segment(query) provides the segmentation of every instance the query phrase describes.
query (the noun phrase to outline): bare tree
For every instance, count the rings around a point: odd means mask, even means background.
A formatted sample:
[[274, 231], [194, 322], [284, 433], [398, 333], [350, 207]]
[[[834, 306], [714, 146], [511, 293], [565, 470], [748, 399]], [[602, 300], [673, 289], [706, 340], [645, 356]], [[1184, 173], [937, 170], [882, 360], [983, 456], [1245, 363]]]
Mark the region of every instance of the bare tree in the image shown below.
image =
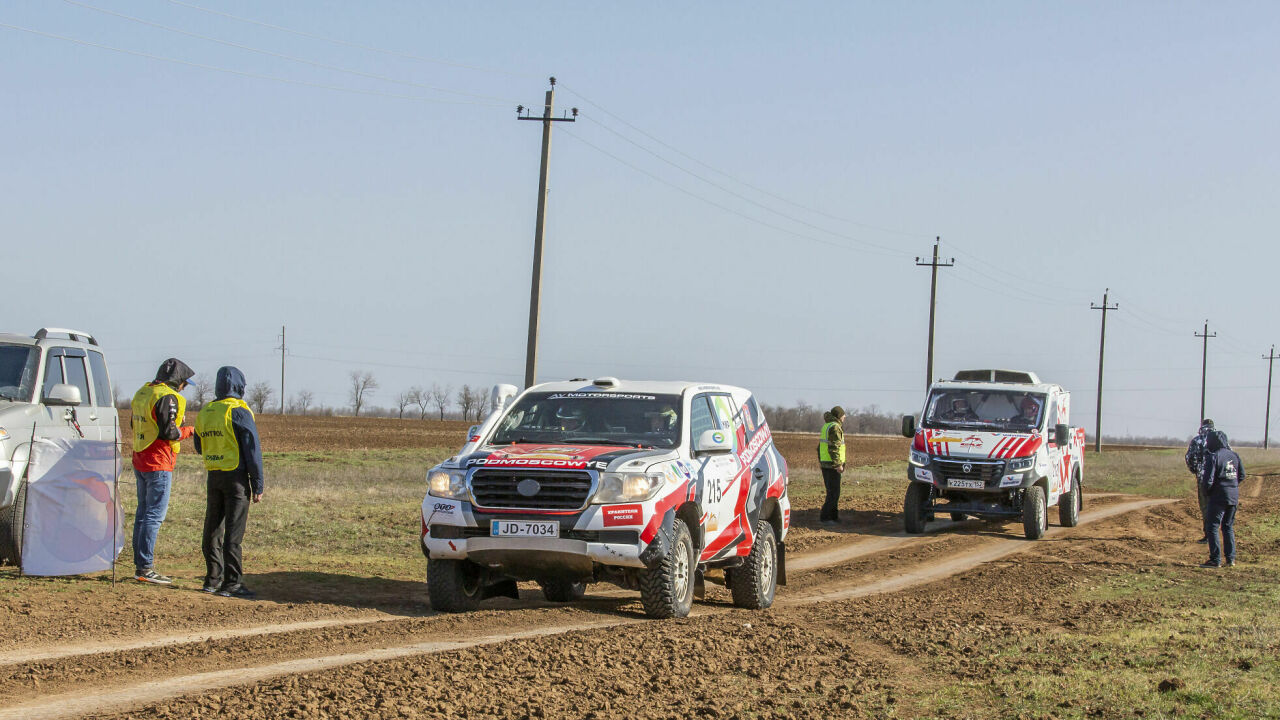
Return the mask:
[[447, 385], [442, 388], [434, 382], [429, 392], [429, 401], [437, 410], [439, 414], [439, 419], [443, 422], [446, 409], [451, 405], [451, 399], [452, 387]]
[[408, 390], [411, 400], [411, 404], [418, 408], [419, 416], [420, 420], [425, 418], [430, 401], [430, 394], [420, 386], [413, 386]]
[[201, 373], [192, 378], [191, 385], [193, 396], [191, 404], [194, 409], [199, 409], [210, 400], [214, 399], [214, 384], [206, 374]]
[[456, 401], [461, 410], [463, 420], [468, 422], [471, 418], [474, 410], [478, 404], [478, 397], [475, 391], [468, 385], [464, 384], [459, 390], [456, 397]]
[[296, 414], [306, 415], [314, 400], [314, 396], [312, 392], [308, 390], [302, 390], [295, 393], [293, 401], [290, 404], [291, 411]]
[[266, 405], [275, 393], [275, 391], [269, 382], [257, 382], [248, 388], [245, 399], [247, 403], [255, 413], [262, 413]]
[[349, 398], [355, 416], [359, 416], [369, 397], [379, 386], [375, 378], [371, 372], [367, 371], [362, 372], [353, 370], [349, 374], [350, 379]]
[[398, 408], [398, 418], [403, 419], [405, 409], [411, 405], [416, 404], [415, 389], [411, 388], [397, 394], [395, 401]]

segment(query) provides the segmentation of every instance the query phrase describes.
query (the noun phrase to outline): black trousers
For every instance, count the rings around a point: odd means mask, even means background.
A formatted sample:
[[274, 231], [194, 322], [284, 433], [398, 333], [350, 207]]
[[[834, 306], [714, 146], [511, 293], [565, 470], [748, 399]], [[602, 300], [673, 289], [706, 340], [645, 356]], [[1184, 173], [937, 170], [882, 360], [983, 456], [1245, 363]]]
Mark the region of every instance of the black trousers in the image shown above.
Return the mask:
[[246, 527], [250, 500], [250, 487], [248, 478], [240, 472], [209, 471], [207, 482], [207, 499], [202, 548], [206, 564], [205, 583], [216, 584], [223, 588], [233, 588], [241, 582], [242, 570], [241, 544]]
[[830, 520], [834, 521], [838, 520], [838, 503], [840, 495], [842, 473], [835, 468], [822, 467], [821, 470], [826, 492], [825, 499], [820, 512], [820, 521]]

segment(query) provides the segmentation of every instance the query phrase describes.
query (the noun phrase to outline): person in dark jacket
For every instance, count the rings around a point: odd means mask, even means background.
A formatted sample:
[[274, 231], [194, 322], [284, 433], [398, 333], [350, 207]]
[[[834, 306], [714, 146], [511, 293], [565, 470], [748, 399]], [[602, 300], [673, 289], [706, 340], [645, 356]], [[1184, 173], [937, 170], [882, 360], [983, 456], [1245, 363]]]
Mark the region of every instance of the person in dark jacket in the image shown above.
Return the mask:
[[[1204, 466], [1205, 457], [1208, 452], [1206, 446], [1208, 435], [1214, 431], [1214, 422], [1210, 419], [1204, 418], [1197, 434], [1190, 442], [1185, 455], [1185, 462], [1188, 469], [1197, 479], [1197, 492], [1199, 509], [1203, 520], [1207, 518], [1207, 498], [1203, 490], [1203, 485], [1198, 481]], [[1197, 542], [1208, 543], [1207, 533]]]
[[[1225, 557], [1226, 566], [1234, 566], [1236, 556], [1234, 521], [1239, 501], [1239, 487], [1245, 479], [1245, 470], [1239, 455], [1230, 448], [1226, 434], [1220, 431], [1212, 431], [1206, 437], [1206, 452], [1199, 482], [1207, 498], [1207, 505], [1204, 523], [1210, 551], [1209, 560], [1200, 567], [1220, 567]], [[1221, 548], [1218, 536], [1221, 530]]]
[[142, 386], [131, 399], [132, 464], [137, 484], [137, 506], [132, 536], [135, 565], [135, 580], [168, 586], [172, 580], [154, 570], [154, 553], [160, 528], [166, 516], [175, 463], [181, 440], [191, 436], [194, 427], [182, 425], [185, 419], [186, 399], [180, 394], [195, 373], [189, 366], [175, 358], [169, 358], [161, 364], [153, 381]]
[[207, 567], [202, 591], [228, 597], [251, 599], [257, 595], [242, 583], [242, 540], [246, 528], [249, 504], [261, 502], [264, 491], [261, 449], [253, 413], [243, 399], [246, 383], [244, 375], [235, 367], [225, 366], [216, 371], [215, 400], [203, 407], [196, 419], [196, 448], [202, 455], [207, 473], [207, 498], [202, 547]]
[[835, 406], [824, 414], [824, 425], [821, 431], [818, 447], [819, 462], [824, 482], [826, 494], [820, 513], [820, 523], [830, 525], [838, 522], [838, 505], [841, 489], [841, 481], [846, 461], [846, 450], [842, 423], [845, 418], [845, 412], [841, 406]]

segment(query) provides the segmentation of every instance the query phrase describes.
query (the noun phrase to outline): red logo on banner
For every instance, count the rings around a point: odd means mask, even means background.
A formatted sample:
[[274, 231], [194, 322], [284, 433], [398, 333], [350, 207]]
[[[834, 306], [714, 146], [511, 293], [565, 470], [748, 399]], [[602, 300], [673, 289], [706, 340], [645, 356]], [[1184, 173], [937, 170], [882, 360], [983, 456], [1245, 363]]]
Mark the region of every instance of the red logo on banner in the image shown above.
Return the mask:
[[641, 504], [609, 506], [603, 507], [603, 526], [608, 527], [631, 525], [638, 525], [642, 523], [643, 511]]

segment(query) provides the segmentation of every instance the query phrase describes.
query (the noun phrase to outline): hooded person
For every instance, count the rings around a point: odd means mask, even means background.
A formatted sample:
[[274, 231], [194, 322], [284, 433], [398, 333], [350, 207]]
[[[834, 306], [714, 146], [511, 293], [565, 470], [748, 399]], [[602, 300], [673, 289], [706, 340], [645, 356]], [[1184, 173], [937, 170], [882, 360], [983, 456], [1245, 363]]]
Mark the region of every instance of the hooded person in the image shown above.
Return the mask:
[[[1234, 521], [1239, 501], [1239, 487], [1245, 479], [1245, 470], [1239, 455], [1230, 448], [1226, 434], [1221, 431], [1210, 431], [1206, 438], [1206, 452], [1199, 480], [1203, 493], [1207, 498], [1207, 504], [1204, 525], [1210, 553], [1209, 560], [1200, 567], [1220, 567], [1225, 559], [1226, 566], [1234, 566], [1236, 554], [1234, 531]], [[1219, 531], [1221, 535], [1221, 546], [1219, 542]]]
[[[1207, 442], [1209, 435], [1214, 432], [1214, 421], [1208, 418], [1204, 418], [1197, 433], [1190, 441], [1185, 456], [1185, 461], [1187, 468], [1197, 479], [1197, 487], [1198, 505], [1203, 521], [1206, 517], [1208, 498], [1204, 493], [1204, 489], [1198, 480], [1202, 472], [1206, 457], [1208, 453]], [[1208, 543], [1207, 533], [1197, 542]]]
[[215, 400], [203, 407], [196, 419], [196, 447], [202, 456], [207, 473], [207, 498], [202, 547], [207, 570], [201, 591], [221, 596], [251, 599], [256, 595], [242, 583], [242, 544], [250, 503], [260, 502], [264, 491], [264, 483], [260, 442], [253, 413], [243, 399], [246, 383], [244, 375], [237, 367], [225, 366], [218, 369], [215, 384]]
[[842, 423], [845, 417], [845, 410], [840, 406], [835, 406], [823, 415], [824, 425], [821, 431], [818, 446], [819, 463], [823, 478], [826, 494], [820, 513], [820, 522], [824, 524], [833, 524], [838, 522], [838, 504], [841, 488], [841, 479], [846, 460], [846, 450]]
[[167, 514], [173, 472], [181, 440], [192, 436], [194, 427], [182, 425], [185, 419], [186, 399], [180, 394], [195, 373], [189, 366], [175, 358], [169, 358], [160, 365], [154, 380], [144, 385], [133, 395], [131, 405], [132, 465], [137, 483], [137, 507], [133, 530], [133, 543], [136, 581], [170, 585], [172, 580], [154, 570], [154, 554], [160, 528]]

